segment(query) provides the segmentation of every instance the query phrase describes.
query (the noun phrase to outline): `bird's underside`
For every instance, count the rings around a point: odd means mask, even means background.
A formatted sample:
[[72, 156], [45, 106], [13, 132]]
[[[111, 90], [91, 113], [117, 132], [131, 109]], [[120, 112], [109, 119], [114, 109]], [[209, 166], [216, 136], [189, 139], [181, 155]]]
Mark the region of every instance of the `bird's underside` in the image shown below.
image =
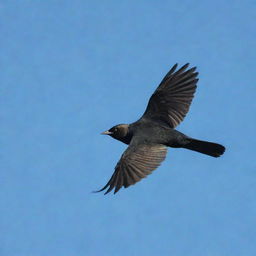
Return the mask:
[[196, 88], [196, 83], [198, 82], [196, 68], [187, 69], [189, 65], [188, 63], [176, 71], [177, 65], [176, 63], [167, 74], [162, 81], [149, 100], [146, 110], [141, 118], [136, 122], [129, 125], [116, 125], [109, 130], [103, 133], [108, 135], [129, 145], [121, 157], [115, 168], [113, 175], [108, 182], [99, 192], [107, 189], [105, 195], [114, 189], [114, 193], [118, 192], [122, 186], [126, 188], [144, 178], [157, 168], [165, 158], [167, 153], [167, 146], [174, 147], [180, 147], [185, 148], [215, 157], [219, 157], [226, 150], [222, 145], [215, 143], [197, 140], [189, 137], [181, 133], [174, 129], [184, 118], [189, 110]]

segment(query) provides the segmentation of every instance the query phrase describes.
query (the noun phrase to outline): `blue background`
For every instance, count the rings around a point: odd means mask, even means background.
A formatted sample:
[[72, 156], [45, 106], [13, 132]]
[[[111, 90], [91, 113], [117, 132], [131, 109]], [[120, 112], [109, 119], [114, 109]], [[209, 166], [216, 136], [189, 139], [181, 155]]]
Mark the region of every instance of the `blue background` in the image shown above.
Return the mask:
[[[1, 164], [0, 179], [0, 256], [62, 256], [155, 255], [196, 256], [256, 255], [256, 201], [255, 126], [256, 122], [255, 83], [255, 21], [256, 1], [178, 1], [38, 1], [0, 1], [1, 28], [0, 41], [1, 60], [0, 65]], [[101, 188], [109, 179], [120, 156], [125, 149], [125, 145], [99, 133], [119, 123], [128, 123], [137, 120], [143, 112], [150, 96], [170, 67], [177, 62], [183, 65], [187, 62], [197, 66], [200, 76], [197, 93], [189, 113], [178, 130], [196, 138], [218, 142], [226, 146], [227, 150], [223, 157], [217, 159], [182, 149], [170, 149], [166, 161], [152, 175], [135, 185], [114, 195], [93, 194], [91, 191]]]

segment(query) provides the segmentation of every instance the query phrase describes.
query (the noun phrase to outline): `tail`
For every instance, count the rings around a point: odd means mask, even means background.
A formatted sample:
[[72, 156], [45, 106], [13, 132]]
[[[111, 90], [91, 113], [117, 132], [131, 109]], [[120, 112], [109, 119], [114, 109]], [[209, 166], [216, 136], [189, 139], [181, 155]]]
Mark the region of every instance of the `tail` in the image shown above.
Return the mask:
[[213, 157], [218, 157], [222, 155], [225, 151], [225, 147], [219, 144], [205, 141], [202, 141], [194, 139], [190, 139], [190, 142], [184, 146], [182, 147], [186, 148], [190, 150], [196, 151]]

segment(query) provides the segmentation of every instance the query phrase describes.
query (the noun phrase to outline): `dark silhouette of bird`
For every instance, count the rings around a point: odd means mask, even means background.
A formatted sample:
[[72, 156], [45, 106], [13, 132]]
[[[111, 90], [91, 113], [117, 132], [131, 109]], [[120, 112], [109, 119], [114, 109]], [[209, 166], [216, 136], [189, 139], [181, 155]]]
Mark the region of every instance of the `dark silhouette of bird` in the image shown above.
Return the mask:
[[165, 158], [167, 153], [167, 147], [178, 148], [183, 148], [195, 151], [214, 157], [219, 157], [224, 153], [225, 147], [219, 144], [211, 142], [198, 140], [190, 137], [174, 129], [184, 118], [189, 110], [196, 88], [198, 72], [195, 72], [196, 66], [187, 70], [189, 64], [186, 64], [176, 71], [178, 64], [175, 64], [163, 79], [149, 100], [146, 110], [139, 120], [130, 124], [119, 124], [102, 133], [129, 145], [122, 155], [111, 178], [103, 188], [97, 192], [107, 189], [106, 194], [114, 189], [114, 193], [118, 192], [121, 187], [127, 188], [144, 178], [157, 168]]

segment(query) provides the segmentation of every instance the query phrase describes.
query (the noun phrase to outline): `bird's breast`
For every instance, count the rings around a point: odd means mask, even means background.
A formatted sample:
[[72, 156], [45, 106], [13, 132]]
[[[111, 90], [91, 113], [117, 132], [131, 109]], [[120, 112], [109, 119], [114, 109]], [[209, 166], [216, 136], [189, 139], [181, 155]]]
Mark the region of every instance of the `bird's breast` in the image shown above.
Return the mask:
[[133, 133], [136, 137], [139, 142], [140, 143], [144, 143], [149, 144], [147, 143], [159, 144], [163, 144], [165, 145], [168, 141], [171, 133], [173, 129], [172, 129], [168, 127], [164, 127], [160, 125], [152, 123], [145, 123], [147, 124], [142, 124], [138, 126], [134, 129]]

